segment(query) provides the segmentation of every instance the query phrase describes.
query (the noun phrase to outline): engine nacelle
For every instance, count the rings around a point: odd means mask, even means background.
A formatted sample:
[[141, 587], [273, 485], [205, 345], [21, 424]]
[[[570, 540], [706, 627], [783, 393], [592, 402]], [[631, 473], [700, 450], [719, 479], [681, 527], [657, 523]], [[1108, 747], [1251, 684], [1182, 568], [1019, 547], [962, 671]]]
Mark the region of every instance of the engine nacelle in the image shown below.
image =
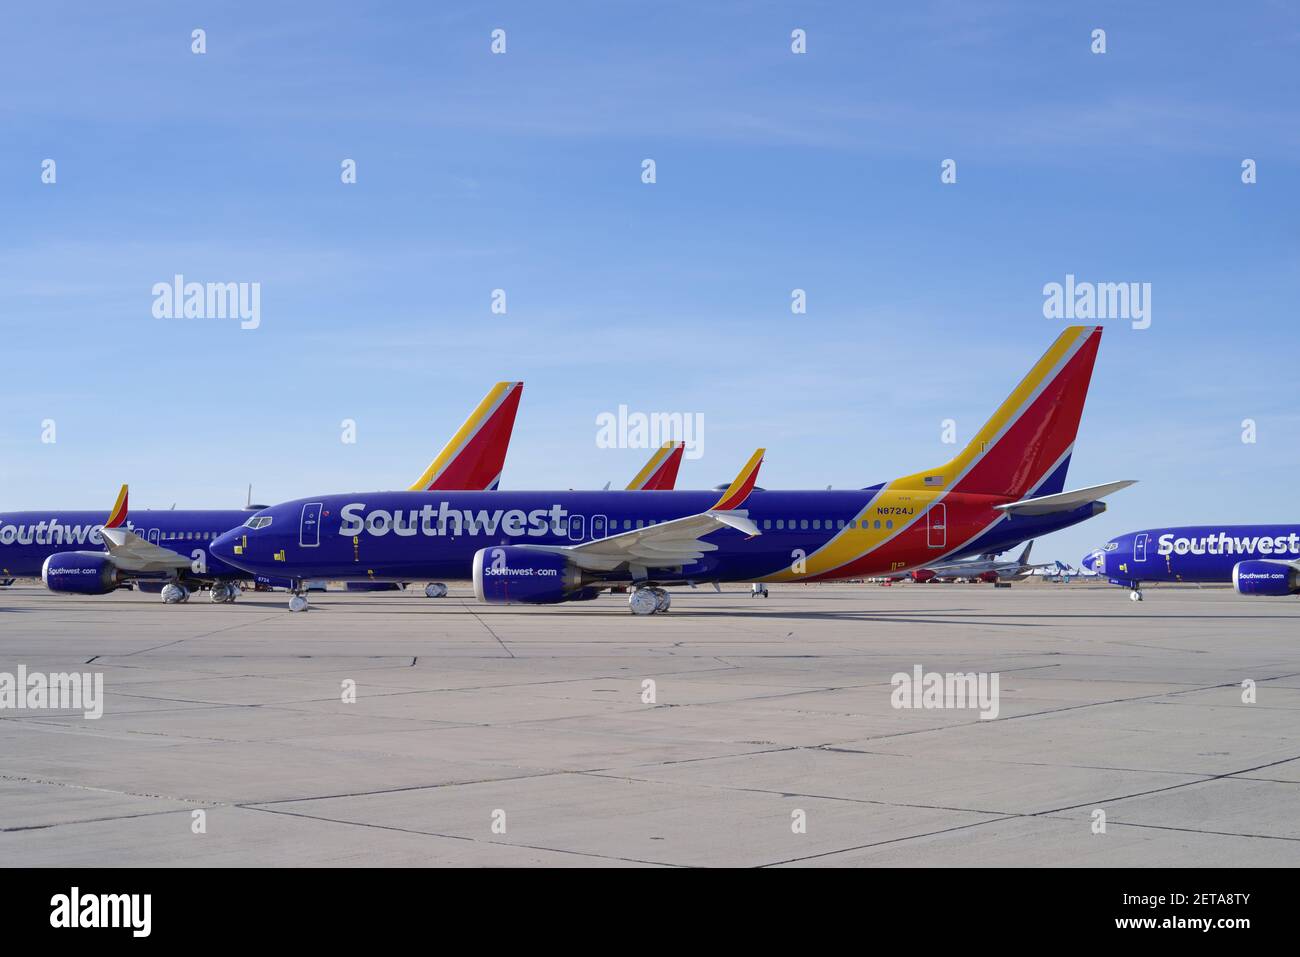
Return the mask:
[[1300, 593], [1300, 568], [1290, 563], [1260, 560], [1247, 560], [1234, 565], [1232, 580], [1234, 589], [1241, 595], [1282, 596]]
[[919, 569], [911, 572], [912, 580], [917, 583], [925, 583], [937, 578], [937, 573], [929, 569]]
[[980, 582], [989, 584], [996, 583], [1000, 580], [997, 571], [988, 570], [977, 576]]
[[116, 565], [107, 553], [89, 552], [64, 552], [50, 555], [43, 564], [41, 578], [50, 591], [90, 595], [101, 595], [114, 591], [119, 583]]
[[481, 601], [497, 604], [521, 603], [536, 604], [552, 604], [579, 598], [584, 584], [581, 571], [562, 555], [514, 546], [495, 546], [478, 550], [473, 560], [473, 584], [476, 597]]

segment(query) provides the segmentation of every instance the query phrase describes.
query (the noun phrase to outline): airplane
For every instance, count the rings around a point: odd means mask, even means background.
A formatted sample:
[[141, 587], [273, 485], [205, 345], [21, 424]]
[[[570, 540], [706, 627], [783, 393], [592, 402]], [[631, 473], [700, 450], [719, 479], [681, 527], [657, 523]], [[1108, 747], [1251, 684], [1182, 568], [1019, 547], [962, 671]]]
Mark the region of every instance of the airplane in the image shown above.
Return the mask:
[[1132, 601], [1143, 601], [1141, 585], [1148, 582], [1231, 583], [1238, 594], [1257, 596], [1282, 596], [1300, 593], [1300, 524], [1273, 525], [1189, 526], [1147, 529], [1118, 536], [1084, 557], [1082, 567], [1108, 579], [1110, 583], [1129, 588]]
[[[186, 602], [194, 588], [208, 587], [212, 602], [229, 603], [239, 597], [238, 583], [249, 580], [249, 574], [224, 562], [211, 551], [212, 542], [229, 529], [240, 527], [264, 506], [250, 505], [243, 509], [176, 509], [127, 512], [128, 492], [125, 484], [107, 520], [101, 512], [54, 510], [0, 514], [0, 575], [18, 577], [40, 577], [51, 591], [81, 594], [106, 594], [131, 581], [145, 590], [159, 590], [164, 603]], [[491, 489], [499, 482], [522, 390], [523, 382], [499, 382], [491, 389], [411, 488], [412, 492]], [[432, 581], [425, 590], [431, 598], [446, 595], [446, 585]], [[284, 585], [280, 578], [265, 578], [263, 584]], [[90, 550], [85, 546], [100, 546], [104, 550]]]
[[[642, 469], [627, 486], [627, 490], [670, 490], [674, 488], [684, 448], [684, 441], [668, 441], [655, 451]], [[399, 591], [404, 589], [407, 583], [403, 582], [373, 581], [367, 580], [346, 581], [346, 589], [350, 591]], [[432, 583], [426, 586], [426, 594], [430, 597], [444, 597], [448, 593], [444, 583]]]
[[987, 553], [971, 559], [928, 565], [910, 573], [912, 580], [919, 583], [953, 581], [965, 579], [991, 583], [1002, 581], [1022, 581], [1036, 569], [1056, 567], [1057, 563], [1028, 564], [1028, 560], [1033, 544], [1032, 540], [1027, 543], [1018, 559], [998, 561], [995, 553]]
[[270, 506], [211, 543], [220, 559], [254, 574], [273, 575], [293, 582], [290, 610], [307, 610], [302, 581], [360, 574], [378, 580], [470, 580], [478, 599], [490, 603], [547, 604], [596, 598], [604, 589], [627, 590], [629, 610], [636, 616], [668, 611], [671, 601], [666, 587], [721, 582], [814, 582], [868, 577], [991, 552], [1076, 524], [1106, 510], [1102, 498], [1127, 485], [1128, 481], [1065, 491], [1064, 482], [1102, 333], [1100, 326], [1066, 328], [967, 446], [950, 462], [860, 490], [800, 491], [756, 490], [755, 485], [764, 450], [756, 452], [726, 491], [617, 491], [381, 492], [319, 495]]

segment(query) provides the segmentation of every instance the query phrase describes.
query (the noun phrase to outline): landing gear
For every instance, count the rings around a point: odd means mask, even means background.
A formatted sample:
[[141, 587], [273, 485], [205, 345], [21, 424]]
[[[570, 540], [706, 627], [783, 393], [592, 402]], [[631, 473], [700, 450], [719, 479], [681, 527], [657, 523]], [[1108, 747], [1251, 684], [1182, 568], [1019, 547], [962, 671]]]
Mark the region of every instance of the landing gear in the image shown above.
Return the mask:
[[164, 603], [171, 604], [187, 602], [190, 596], [190, 592], [187, 586], [172, 582], [164, 586], [161, 591], [161, 598]]
[[633, 590], [629, 595], [628, 601], [630, 610], [633, 615], [641, 616], [653, 614], [658, 610], [659, 600], [654, 589], [647, 587], [640, 587]]
[[666, 613], [671, 605], [671, 596], [667, 590], [654, 586], [641, 585], [630, 590], [628, 601], [631, 613], [635, 615], [648, 615], [658, 613]]
[[214, 603], [232, 603], [240, 595], [240, 591], [238, 587], [231, 583], [218, 583], [213, 585], [210, 591], [210, 600]]
[[448, 592], [448, 588], [446, 584], [440, 583], [427, 583], [424, 590], [426, 597], [431, 598], [443, 598], [447, 596]]
[[761, 583], [753, 583], [751, 586], [751, 598], [763, 597], [765, 599], [769, 597], [768, 589], [766, 585]]
[[303, 594], [295, 594], [290, 598], [289, 605], [290, 612], [300, 612], [308, 610], [308, 599]]
[[1143, 597], [1139, 587], [1135, 586], [1130, 593], [1130, 601], [1139, 602], [1143, 600]]

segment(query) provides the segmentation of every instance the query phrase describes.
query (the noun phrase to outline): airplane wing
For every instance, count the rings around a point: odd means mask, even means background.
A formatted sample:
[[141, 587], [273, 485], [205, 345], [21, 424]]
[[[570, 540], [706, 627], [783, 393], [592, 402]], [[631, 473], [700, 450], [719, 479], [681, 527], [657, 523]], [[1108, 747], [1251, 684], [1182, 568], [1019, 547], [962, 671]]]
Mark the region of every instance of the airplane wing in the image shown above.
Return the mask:
[[1136, 480], [1124, 480], [1045, 496], [1026, 499], [993, 507], [1011, 515], [1042, 515], [1068, 511], [1106, 496], [1136, 483]]
[[626, 565], [643, 575], [646, 569], [680, 566], [697, 561], [706, 553], [717, 549], [716, 545], [701, 540], [706, 536], [723, 528], [733, 528], [752, 538], [762, 533], [739, 507], [754, 488], [765, 450], [758, 449], [714, 506], [704, 512], [651, 525], [572, 546], [519, 545], [518, 547], [560, 554], [579, 567], [590, 571], [609, 572]]
[[723, 528], [734, 528], [751, 537], [762, 533], [743, 511], [711, 511], [655, 524], [573, 546], [520, 545], [516, 547], [562, 554], [580, 568], [600, 572], [612, 571], [624, 565], [657, 568], [685, 565], [699, 560], [706, 553], [717, 549], [716, 545], [701, 540], [706, 536]]
[[115, 563], [121, 570], [133, 572], [163, 572], [176, 569], [188, 569], [192, 563], [189, 558], [178, 553], [149, 542], [128, 529], [103, 527], [101, 533], [104, 543]]

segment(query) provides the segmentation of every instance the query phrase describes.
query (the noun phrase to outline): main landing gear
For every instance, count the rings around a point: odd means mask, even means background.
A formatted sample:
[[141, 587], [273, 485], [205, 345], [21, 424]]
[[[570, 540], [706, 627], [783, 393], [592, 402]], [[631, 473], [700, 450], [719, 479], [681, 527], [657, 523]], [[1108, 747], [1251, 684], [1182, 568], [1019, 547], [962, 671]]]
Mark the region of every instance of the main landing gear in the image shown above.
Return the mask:
[[213, 585], [210, 591], [210, 600], [214, 603], [233, 603], [241, 593], [239, 588], [235, 585], [231, 583], [218, 583]]
[[161, 598], [164, 603], [171, 604], [187, 602], [190, 596], [190, 591], [188, 587], [178, 583], [172, 582], [165, 585], [161, 591]]
[[1143, 600], [1143, 597], [1139, 586], [1135, 585], [1130, 593], [1130, 601], [1139, 602]]
[[753, 583], [751, 586], [751, 598], [763, 597], [765, 599], [769, 597], [768, 589], [766, 585], [761, 583]]
[[642, 586], [634, 589], [629, 596], [629, 608], [632, 614], [640, 616], [667, 612], [671, 604], [671, 596], [665, 589], [647, 586]]
[[291, 596], [288, 607], [291, 612], [299, 612], [306, 611], [309, 606], [308, 600], [306, 596], [300, 593], [296, 593]]
[[446, 584], [442, 583], [427, 583], [424, 590], [427, 598], [443, 598], [447, 596], [448, 592], [448, 588]]

